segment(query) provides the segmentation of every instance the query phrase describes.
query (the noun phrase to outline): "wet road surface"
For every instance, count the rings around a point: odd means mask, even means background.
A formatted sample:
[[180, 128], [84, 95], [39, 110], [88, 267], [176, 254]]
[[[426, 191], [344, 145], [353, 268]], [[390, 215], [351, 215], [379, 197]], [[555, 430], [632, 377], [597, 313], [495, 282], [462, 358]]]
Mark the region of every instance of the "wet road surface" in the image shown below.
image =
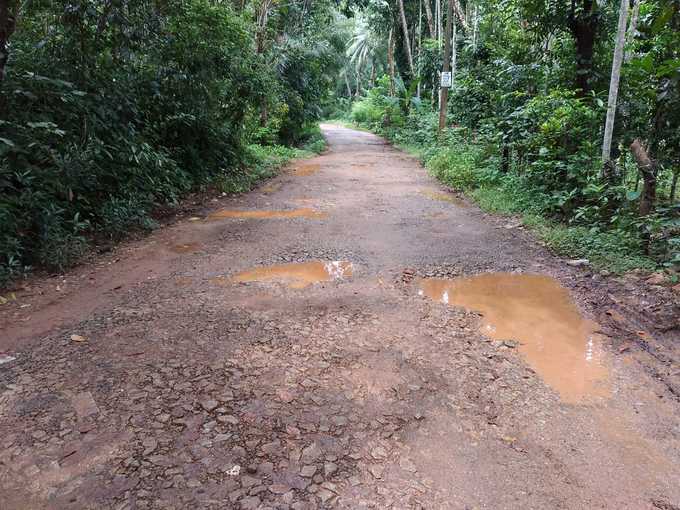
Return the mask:
[[680, 508], [680, 433], [677, 401], [630, 356], [619, 353], [597, 323], [598, 307], [584, 290], [584, 277], [532, 241], [520, 227], [489, 216], [437, 184], [415, 160], [368, 133], [325, 124], [329, 152], [298, 164], [249, 194], [219, 198], [205, 214], [176, 223], [73, 272], [21, 293], [0, 334], [0, 509], [14, 509], [352, 508], [440, 509]]

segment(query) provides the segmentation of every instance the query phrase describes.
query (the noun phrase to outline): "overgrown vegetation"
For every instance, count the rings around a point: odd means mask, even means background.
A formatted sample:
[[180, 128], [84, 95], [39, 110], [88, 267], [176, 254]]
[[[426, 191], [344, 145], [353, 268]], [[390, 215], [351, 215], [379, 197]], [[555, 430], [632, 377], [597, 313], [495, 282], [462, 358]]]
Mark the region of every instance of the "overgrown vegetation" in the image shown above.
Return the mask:
[[[447, 184], [472, 196], [488, 211], [524, 215], [524, 220], [546, 243], [561, 254], [587, 258], [598, 267], [620, 272], [636, 268], [677, 270], [680, 263], [680, 205], [676, 186], [680, 169], [680, 54], [680, 14], [677, 2], [665, 0], [604, 3], [585, 1], [558, 4], [520, 0], [451, 2], [453, 85], [444, 108], [445, 126], [439, 131], [439, 72], [442, 68], [449, 15], [439, 24], [429, 12], [447, 12], [447, 1], [429, 0], [421, 11], [419, 2], [398, 0], [389, 2], [370, 1], [361, 11], [364, 22], [355, 24], [355, 36], [347, 51], [351, 58], [356, 52], [357, 41], [383, 40], [365, 59], [349, 58], [355, 81], [336, 88], [337, 105], [353, 123], [377, 132], [421, 156], [432, 173]], [[621, 86], [610, 80], [620, 7], [627, 32], [620, 31]], [[609, 99], [610, 113], [616, 113], [612, 146], [606, 161], [602, 143], [610, 91], [618, 91], [618, 102]]]
[[231, 4], [206, 0], [134, 1], [84, 0], [54, 2], [9, 0], [0, 3], [0, 284], [36, 265], [60, 269], [72, 264], [86, 249], [90, 234], [118, 237], [135, 228], [151, 228], [150, 212], [160, 204], [173, 204], [190, 189], [214, 184], [229, 192], [243, 191], [287, 159], [301, 153], [285, 147], [311, 144], [312, 151], [324, 146], [315, 123], [343, 59], [344, 42], [336, 30], [320, 31], [317, 26], [333, 26], [342, 20], [330, 2], [291, 1], [282, 6], [267, 0]]

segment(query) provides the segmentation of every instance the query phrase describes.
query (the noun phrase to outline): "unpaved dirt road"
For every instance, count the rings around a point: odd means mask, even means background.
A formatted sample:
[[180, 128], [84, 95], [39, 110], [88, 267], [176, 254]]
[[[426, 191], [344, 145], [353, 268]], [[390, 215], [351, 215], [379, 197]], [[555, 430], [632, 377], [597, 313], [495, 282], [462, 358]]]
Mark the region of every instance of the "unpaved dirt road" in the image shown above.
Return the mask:
[[616, 299], [586, 269], [569, 267], [532, 241], [517, 224], [489, 216], [442, 189], [415, 160], [369, 134], [326, 124], [329, 152], [301, 163], [249, 194], [217, 199], [201, 214], [159, 230], [142, 241], [131, 242], [66, 275], [33, 282], [3, 309], [0, 343], [0, 509], [21, 509], [374, 508], [471, 509], [680, 509], [680, 432], [677, 397], [671, 380], [678, 366], [655, 354], [650, 333], [643, 353], [605, 318], [624, 323], [632, 317], [608, 308]]

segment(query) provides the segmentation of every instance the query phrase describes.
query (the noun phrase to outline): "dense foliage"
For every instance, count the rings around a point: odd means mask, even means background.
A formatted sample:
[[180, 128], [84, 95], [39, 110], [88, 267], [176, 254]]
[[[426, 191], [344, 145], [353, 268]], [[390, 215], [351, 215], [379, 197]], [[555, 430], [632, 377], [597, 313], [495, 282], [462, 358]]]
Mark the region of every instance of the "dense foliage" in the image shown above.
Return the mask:
[[[349, 99], [338, 99], [351, 110], [350, 119], [420, 151], [433, 173], [452, 186], [470, 192], [486, 207], [506, 212], [528, 214], [527, 219], [557, 250], [576, 256], [586, 256], [603, 266], [619, 270], [660, 265], [672, 270], [680, 265], [680, 206], [677, 187], [680, 164], [680, 5], [670, 0], [632, 1], [627, 7], [624, 55], [615, 113], [611, 161], [605, 165], [602, 146], [620, 3], [616, 2], [519, 0], [452, 1], [454, 79], [446, 107], [447, 121], [444, 131], [438, 132], [438, 85], [444, 50], [447, 2], [425, 0], [425, 9], [416, 0], [370, 1], [362, 12], [373, 24], [355, 26], [355, 32], [369, 31], [376, 37], [402, 32], [396, 47], [373, 56], [381, 62], [354, 69], [358, 77]], [[399, 48], [408, 32], [413, 50], [415, 77]], [[370, 66], [388, 69], [384, 78], [371, 80]], [[428, 11], [443, 12], [443, 22], [430, 21]], [[343, 96], [347, 87], [337, 86], [336, 95]], [[396, 72], [389, 73], [389, 61], [395, 61]], [[405, 11], [406, 27], [400, 20], [400, 9]]]
[[61, 2], [11, 0], [0, 7], [0, 202], [0, 282], [35, 264], [61, 269], [81, 256], [92, 233], [116, 237], [134, 228], [151, 226], [150, 211], [160, 203], [174, 203], [182, 194], [195, 187], [214, 183], [229, 191], [240, 190], [290, 151], [259, 147], [300, 144], [315, 136], [313, 127], [344, 58], [344, 42], [335, 31], [318, 30], [317, 26], [333, 26], [342, 20], [329, 2], [292, 1], [282, 5], [266, 0], [233, 4], [203, 0], [77, 0]]

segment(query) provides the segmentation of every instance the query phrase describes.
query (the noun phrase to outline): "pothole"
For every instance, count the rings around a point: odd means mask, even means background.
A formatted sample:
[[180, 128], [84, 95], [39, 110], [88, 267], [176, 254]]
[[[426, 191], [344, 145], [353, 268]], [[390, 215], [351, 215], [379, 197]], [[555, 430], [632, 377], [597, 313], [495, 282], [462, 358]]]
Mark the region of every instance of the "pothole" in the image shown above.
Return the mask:
[[419, 279], [419, 294], [439, 302], [480, 312], [483, 316], [481, 327], [483, 335], [500, 340], [518, 340], [519, 350], [533, 369], [568, 402], [575, 403], [590, 397], [604, 397], [609, 394], [608, 371], [603, 363], [604, 355], [601, 345], [601, 337], [596, 333], [597, 325], [581, 316], [567, 290], [551, 277], [533, 274], [487, 273], [473, 277], [452, 279]]
[[274, 219], [297, 218], [322, 219], [327, 218], [327, 214], [323, 212], [317, 211], [311, 208], [301, 208], [290, 210], [220, 210], [208, 215], [207, 220], [214, 220], [234, 218], [251, 219]]
[[310, 261], [306, 262], [281, 264], [259, 267], [238, 273], [231, 278], [231, 282], [252, 282], [275, 281], [284, 282], [289, 288], [300, 289], [316, 283], [333, 281], [351, 277], [353, 273], [353, 263], [346, 261]]

